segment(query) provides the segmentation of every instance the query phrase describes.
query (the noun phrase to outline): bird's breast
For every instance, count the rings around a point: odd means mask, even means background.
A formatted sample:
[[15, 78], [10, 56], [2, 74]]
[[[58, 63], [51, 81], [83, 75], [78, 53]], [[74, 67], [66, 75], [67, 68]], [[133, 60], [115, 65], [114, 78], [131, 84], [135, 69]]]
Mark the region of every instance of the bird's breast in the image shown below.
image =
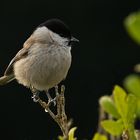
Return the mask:
[[19, 82], [20, 83], [28, 87], [32, 86], [37, 89], [40, 90], [46, 90], [56, 85], [63, 80], [66, 76], [70, 67], [71, 63], [71, 54], [70, 49], [69, 47], [55, 46], [46, 46], [45, 44], [43, 45], [35, 45], [31, 47], [29, 53], [27, 57], [20, 60], [15, 63], [14, 68], [15, 76], [16, 78]]

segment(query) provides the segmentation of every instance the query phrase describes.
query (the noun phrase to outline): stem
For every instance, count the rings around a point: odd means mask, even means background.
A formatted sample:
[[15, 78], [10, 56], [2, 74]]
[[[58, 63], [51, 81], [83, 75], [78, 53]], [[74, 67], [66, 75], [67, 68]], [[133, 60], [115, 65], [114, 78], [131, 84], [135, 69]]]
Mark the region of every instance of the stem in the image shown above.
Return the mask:
[[59, 126], [63, 134], [65, 140], [68, 140], [68, 133], [70, 129], [71, 124], [72, 122], [67, 120], [67, 116], [65, 112], [65, 96], [64, 98], [65, 87], [63, 84], [61, 87], [61, 91], [59, 95], [58, 91], [58, 87], [55, 88], [56, 96], [57, 112], [56, 116], [55, 113], [50, 109], [50, 105], [39, 98], [38, 102], [49, 114], [53, 119]]
[[98, 132], [103, 134], [106, 133], [107, 134], [101, 126], [100, 124], [102, 120], [106, 119], [106, 114], [101, 106], [99, 106], [99, 115], [98, 119], [99, 117], [98, 122], [98, 126], [97, 130]]

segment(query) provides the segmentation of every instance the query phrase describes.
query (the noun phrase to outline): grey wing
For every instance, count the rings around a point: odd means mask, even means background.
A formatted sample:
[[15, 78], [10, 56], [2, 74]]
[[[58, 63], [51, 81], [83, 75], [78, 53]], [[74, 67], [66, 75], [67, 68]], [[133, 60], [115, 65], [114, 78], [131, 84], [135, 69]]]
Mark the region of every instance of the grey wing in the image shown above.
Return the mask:
[[5, 71], [4, 75], [8, 76], [9, 75], [14, 75], [13, 67], [14, 63], [23, 58], [27, 56], [28, 54], [28, 50], [30, 49], [26, 48], [22, 48], [11, 61], [6, 70]]

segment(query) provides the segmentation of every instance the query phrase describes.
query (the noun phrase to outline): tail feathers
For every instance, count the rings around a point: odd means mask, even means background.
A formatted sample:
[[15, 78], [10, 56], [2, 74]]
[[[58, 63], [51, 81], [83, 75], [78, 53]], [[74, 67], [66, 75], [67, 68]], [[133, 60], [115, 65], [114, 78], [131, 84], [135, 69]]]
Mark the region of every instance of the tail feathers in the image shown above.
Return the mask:
[[4, 85], [10, 82], [15, 79], [14, 75], [5, 75], [1, 77], [0, 78], [0, 85]]

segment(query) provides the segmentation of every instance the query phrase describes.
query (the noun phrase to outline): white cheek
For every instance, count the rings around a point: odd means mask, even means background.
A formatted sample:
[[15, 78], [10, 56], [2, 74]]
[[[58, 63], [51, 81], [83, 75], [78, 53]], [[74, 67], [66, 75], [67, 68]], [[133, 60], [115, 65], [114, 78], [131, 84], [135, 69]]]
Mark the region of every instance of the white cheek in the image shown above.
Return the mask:
[[52, 41], [50, 34], [50, 31], [45, 27], [39, 27], [41, 28], [37, 28], [33, 34], [33, 37], [37, 39], [38, 40], [40, 40], [44, 42], [48, 43]]

